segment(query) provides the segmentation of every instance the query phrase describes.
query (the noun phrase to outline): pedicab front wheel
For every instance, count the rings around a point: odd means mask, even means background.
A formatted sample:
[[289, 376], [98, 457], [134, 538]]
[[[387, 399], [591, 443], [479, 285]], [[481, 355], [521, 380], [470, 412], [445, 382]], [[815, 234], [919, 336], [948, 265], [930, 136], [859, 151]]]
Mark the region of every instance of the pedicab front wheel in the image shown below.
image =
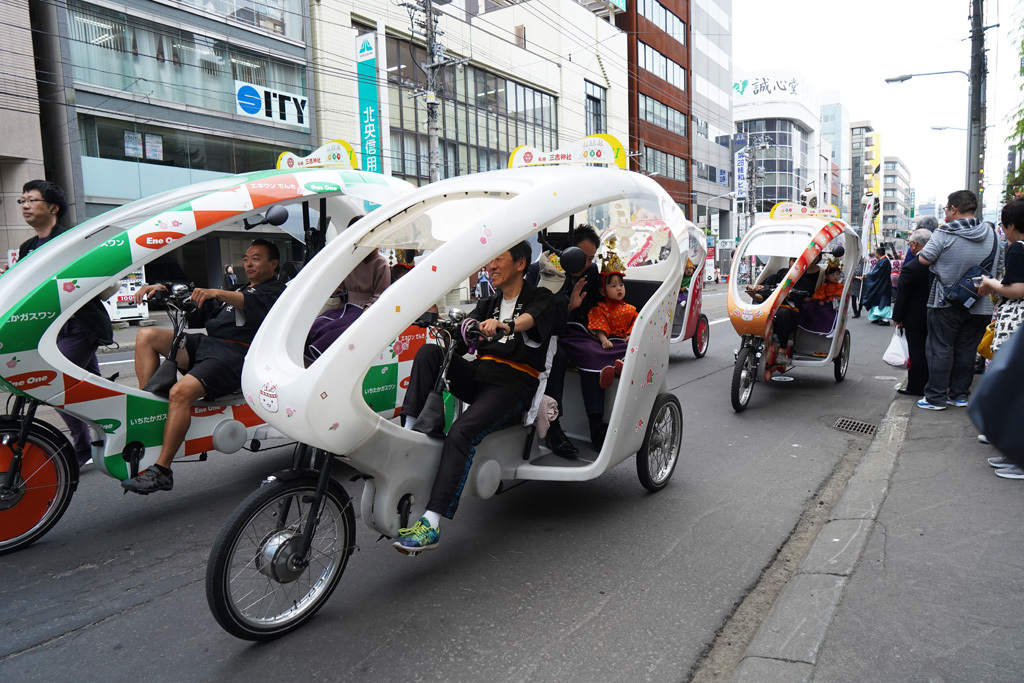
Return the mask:
[[735, 362], [731, 388], [731, 401], [735, 412], [742, 412], [748, 405], [756, 378], [758, 361], [753, 349], [749, 347], [744, 347], [739, 350]]
[[673, 474], [680, 454], [683, 423], [681, 408], [678, 400], [674, 395], [662, 393], [657, 396], [644, 439], [636, 458], [637, 472], [640, 482], [648, 491], [656, 492], [665, 487]]
[[[38, 540], [57, 524], [69, 505], [77, 487], [78, 469], [72, 446], [60, 431], [37, 421], [31, 425], [23, 448], [20, 469], [9, 490], [0, 490], [0, 555], [20, 550]], [[0, 486], [7, 477], [13, 460], [12, 446], [20, 437], [21, 424], [18, 419], [0, 418]]]
[[844, 334], [840, 355], [834, 361], [834, 374], [836, 382], [842, 382], [847, 371], [850, 357], [851, 345], [851, 338], [850, 333], [847, 329]]
[[[337, 586], [355, 543], [355, 520], [350, 497], [340, 485], [330, 479], [318, 513], [312, 506], [317, 487], [317, 477], [310, 475], [288, 480], [275, 480], [263, 486], [245, 499], [228, 520], [214, 544], [207, 566], [206, 589], [209, 606], [219, 624], [228, 632], [241, 639], [260, 641], [277, 638], [299, 627], [311, 618], [326, 602]], [[310, 514], [319, 516], [308, 554], [303, 557], [300, 551], [301, 538]]]
[[709, 342], [710, 325], [706, 315], [701, 314], [698, 320], [697, 326], [692, 341], [692, 349], [696, 358], [701, 358], [705, 356], [708, 350]]

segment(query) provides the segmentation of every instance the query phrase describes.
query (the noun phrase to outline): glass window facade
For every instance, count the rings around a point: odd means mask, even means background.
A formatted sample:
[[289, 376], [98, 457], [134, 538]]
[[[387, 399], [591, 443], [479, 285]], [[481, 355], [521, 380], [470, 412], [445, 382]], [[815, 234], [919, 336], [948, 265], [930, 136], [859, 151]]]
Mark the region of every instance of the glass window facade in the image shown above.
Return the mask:
[[730, 28], [730, 13], [722, 9], [720, 5], [714, 0], [695, 0], [695, 4], [706, 12], [712, 21], [716, 21], [727, 33]]
[[748, 141], [762, 142], [767, 146], [757, 150], [757, 167], [764, 174], [754, 183], [759, 201], [757, 212], [769, 211], [775, 203], [783, 201], [795, 201], [806, 184], [811, 178], [807, 155], [808, 133], [790, 119], [764, 119], [760, 120], [737, 122], [737, 132], [747, 136]]
[[236, 108], [234, 81], [239, 80], [299, 95], [305, 95], [305, 70], [302, 64], [277, 60], [198, 34], [128, 16], [122, 13], [78, 2], [70, 2], [68, 16], [74, 79], [79, 83], [105, 87], [139, 96], [235, 114]]
[[659, 101], [640, 93], [638, 99], [639, 118], [684, 137], [687, 135], [686, 115], [679, 111], [666, 105]]
[[585, 120], [585, 131], [587, 135], [607, 133], [607, 118], [606, 89], [588, 81], [585, 81]]
[[728, 148], [731, 140], [731, 136], [728, 131], [720, 128], [698, 116], [692, 114], [691, 118], [694, 134], [705, 139], [712, 140], [718, 144]]
[[686, 24], [663, 5], [655, 0], [637, 0], [637, 9], [639, 13], [682, 44], [686, 45]]
[[78, 116], [81, 152], [83, 156], [129, 161], [234, 174], [275, 168], [280, 153], [287, 151], [302, 155], [309, 154], [309, 147], [295, 148], [237, 139], [176, 128], [171, 128], [82, 114]]
[[686, 182], [688, 178], [688, 160], [650, 147], [645, 147], [644, 171], [649, 174], [656, 173], [664, 177]]
[[638, 66], [646, 70], [682, 90], [686, 91], [686, 72], [685, 68], [644, 43], [638, 40]]
[[212, 15], [297, 41], [303, 41], [303, 8], [301, 0], [179, 0], [183, 4]]
[[[442, 178], [504, 168], [512, 149], [525, 143], [543, 150], [554, 150], [558, 145], [556, 98], [547, 93], [472, 65], [467, 65], [461, 70], [450, 68], [442, 70], [440, 89], [446, 103], [439, 109], [440, 143]], [[426, 76], [418, 65], [428, 60], [424, 48], [388, 35], [386, 43], [387, 50], [391, 155], [392, 173], [416, 184], [425, 183], [429, 177], [428, 163], [427, 111], [421, 101], [409, 95], [426, 87]]]
[[728, 53], [722, 49], [705, 35], [694, 28], [694, 36], [693, 43], [695, 47], [712, 61], [727, 70], [730, 68], [730, 58]]

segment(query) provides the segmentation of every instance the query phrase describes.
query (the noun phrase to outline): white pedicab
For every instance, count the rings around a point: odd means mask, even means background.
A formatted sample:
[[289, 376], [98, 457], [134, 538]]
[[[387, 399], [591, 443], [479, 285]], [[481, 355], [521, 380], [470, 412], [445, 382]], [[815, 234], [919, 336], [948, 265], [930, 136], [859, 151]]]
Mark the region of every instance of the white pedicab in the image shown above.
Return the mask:
[[[316, 448], [315, 469], [280, 471], [235, 510], [216, 541], [208, 564], [207, 597], [218, 623], [235, 636], [255, 640], [273, 639], [302, 625], [325, 603], [337, 585], [355, 545], [355, 523], [350, 496], [331, 477], [332, 460], [341, 460], [362, 474], [361, 516], [367, 527], [391, 539], [423, 513], [440, 458], [442, 440], [404, 429], [367, 405], [362, 392], [382, 355], [389, 357], [407, 329], [423, 312], [511, 246], [592, 207], [619, 203], [644, 208], [662, 219], [668, 231], [685, 230], [683, 216], [669, 196], [649, 177], [610, 168], [551, 166], [494, 171], [436, 182], [386, 204], [344, 232], [298, 275], [271, 313], [251, 347], [243, 374], [243, 389], [256, 414], [285, 433]], [[636, 453], [640, 482], [651, 491], [666, 486], [680, 453], [683, 422], [679, 402], [666, 388], [671, 325], [684, 261], [676, 239], [661, 235], [670, 248], [627, 271], [629, 299], [639, 310], [619, 380], [606, 392], [607, 437], [599, 453], [581, 445], [583, 460], [562, 459], [541, 448], [533, 427], [521, 422], [492, 433], [478, 446], [463, 493], [489, 499], [510, 482], [527, 480], [580, 481], [593, 479]], [[374, 249], [419, 249], [426, 252], [410, 272], [395, 283], [311, 365], [304, 363], [301, 330], [307, 330], [336, 283]], [[567, 380], [564, 426], [571, 436], [587, 434], [587, 423], [571, 376]], [[457, 326], [440, 322], [431, 327], [443, 342]], [[394, 377], [399, 389], [406, 380]]]

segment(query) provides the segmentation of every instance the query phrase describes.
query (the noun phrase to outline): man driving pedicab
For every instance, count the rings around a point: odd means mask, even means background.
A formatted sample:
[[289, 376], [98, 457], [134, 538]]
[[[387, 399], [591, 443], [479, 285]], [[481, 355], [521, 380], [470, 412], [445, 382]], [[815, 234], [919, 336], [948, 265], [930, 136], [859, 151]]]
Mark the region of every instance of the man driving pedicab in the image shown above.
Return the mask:
[[[530, 405], [539, 385], [539, 375], [544, 371], [552, 332], [564, 322], [564, 306], [553, 305], [552, 292], [524, 281], [524, 274], [532, 255], [528, 242], [520, 242], [491, 261], [487, 267], [496, 293], [479, 301], [468, 317], [478, 321], [480, 333], [492, 340], [479, 341], [475, 359], [470, 361], [457, 354], [452, 357], [447, 376], [451, 393], [469, 405], [452, 424], [444, 440], [440, 462], [424, 515], [410, 528], [401, 529], [393, 545], [401, 552], [421, 551], [435, 548], [439, 540], [439, 521], [441, 517], [453, 518], [478, 445], [491, 432], [518, 419]], [[423, 424], [417, 424], [423, 409], [440, 373], [444, 352], [440, 345], [426, 344], [417, 352], [401, 413], [404, 427], [420, 431], [433, 431]], [[499, 331], [505, 334], [499, 339], [494, 339]]]
[[[201, 309], [207, 304], [207, 335], [188, 334], [175, 359], [183, 375], [170, 389], [168, 411], [161, 450], [156, 463], [137, 475], [122, 482], [123, 489], [144, 495], [173, 488], [173, 475], [170, 466], [188, 431], [191, 421], [191, 403], [202, 398], [213, 400], [240, 390], [242, 366], [249, 346], [271, 307], [286, 287], [275, 278], [280, 256], [278, 248], [268, 240], [256, 239], [247, 250], [243, 262], [249, 284], [236, 291], [199, 288], [194, 289], [190, 297]], [[174, 332], [166, 329], [143, 328], [138, 333], [135, 351], [135, 367], [140, 387], [145, 387], [159, 366], [162, 358], [169, 355]], [[141, 287], [135, 294], [136, 303], [157, 290], [167, 290], [163, 284]]]

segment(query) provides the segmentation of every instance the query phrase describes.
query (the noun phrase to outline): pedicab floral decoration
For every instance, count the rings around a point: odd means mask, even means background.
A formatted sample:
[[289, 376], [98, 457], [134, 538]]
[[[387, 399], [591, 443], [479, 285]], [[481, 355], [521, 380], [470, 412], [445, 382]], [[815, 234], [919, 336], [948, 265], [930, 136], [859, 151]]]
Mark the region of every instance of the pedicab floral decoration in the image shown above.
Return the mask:
[[77, 279], [63, 282], [62, 288], [64, 291], [70, 293], [81, 287], [77, 283]]

